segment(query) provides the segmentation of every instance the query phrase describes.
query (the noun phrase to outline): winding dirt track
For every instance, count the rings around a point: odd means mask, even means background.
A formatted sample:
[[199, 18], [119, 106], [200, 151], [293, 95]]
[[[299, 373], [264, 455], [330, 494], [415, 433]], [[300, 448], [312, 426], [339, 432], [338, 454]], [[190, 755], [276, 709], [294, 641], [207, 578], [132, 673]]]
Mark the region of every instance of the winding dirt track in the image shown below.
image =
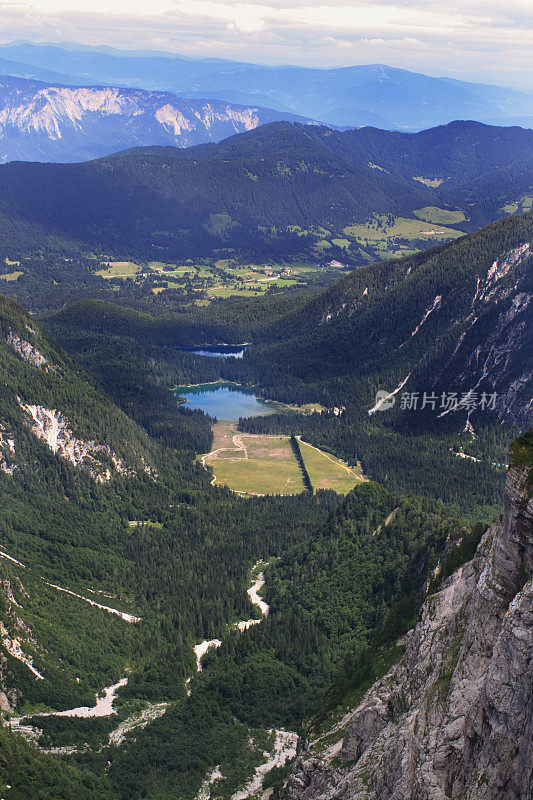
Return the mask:
[[[206, 458], [216, 462], [218, 453], [223, 452], [230, 452], [239, 453], [244, 452], [244, 459], [248, 460], [248, 451], [246, 446], [244, 443], [240, 434], [235, 434], [232, 438], [234, 446], [233, 448], [229, 447], [221, 447], [201, 456], [200, 461], [203, 467], [207, 469], [206, 462]], [[215, 474], [214, 474], [210, 485], [215, 485], [217, 478]]]

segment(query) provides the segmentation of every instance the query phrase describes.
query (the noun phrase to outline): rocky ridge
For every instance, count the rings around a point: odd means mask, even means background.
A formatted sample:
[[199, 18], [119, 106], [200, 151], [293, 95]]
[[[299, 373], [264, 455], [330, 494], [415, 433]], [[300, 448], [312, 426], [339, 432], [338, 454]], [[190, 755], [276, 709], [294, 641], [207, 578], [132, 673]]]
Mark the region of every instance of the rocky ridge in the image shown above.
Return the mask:
[[453, 797], [468, 800], [525, 800], [533, 795], [533, 667], [531, 646], [533, 621], [533, 503], [530, 467], [514, 462], [508, 471], [502, 516], [485, 534], [473, 560], [456, 571], [424, 605], [417, 626], [406, 636], [404, 657], [368, 691], [359, 706], [349, 713], [338, 727], [336, 741], [321, 753], [316, 745], [300, 742], [300, 753], [282, 793], [286, 800], [314, 800], [336, 798], [355, 800], [446, 800]]
[[306, 121], [303, 117], [256, 106], [239, 105], [218, 100], [189, 100], [164, 92], [96, 86], [66, 86], [8, 76], [0, 76], [0, 163], [15, 160], [70, 162], [103, 156], [120, 150], [143, 145], [170, 145], [185, 147], [211, 141], [216, 142], [233, 134], [251, 130], [263, 124], [279, 120]]
[[42, 441], [55, 455], [88, 474], [96, 483], [105, 483], [116, 477], [131, 479], [144, 475], [154, 479], [156, 475], [153, 459], [154, 452], [144, 434], [87, 383], [84, 377], [20, 306], [0, 295], [0, 404], [2, 411], [0, 418], [0, 478], [5, 474], [16, 480], [24, 481], [24, 473], [32, 459], [28, 452], [34, 450], [33, 437]]

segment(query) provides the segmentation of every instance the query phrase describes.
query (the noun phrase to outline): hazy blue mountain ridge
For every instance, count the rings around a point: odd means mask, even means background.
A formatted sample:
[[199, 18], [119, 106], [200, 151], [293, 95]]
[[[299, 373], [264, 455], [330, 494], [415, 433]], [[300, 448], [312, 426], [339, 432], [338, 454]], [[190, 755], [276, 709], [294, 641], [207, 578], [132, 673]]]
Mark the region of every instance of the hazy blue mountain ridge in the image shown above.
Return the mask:
[[105, 48], [84, 48], [79, 45], [62, 46], [16, 43], [0, 46], [0, 54], [10, 60], [65, 74], [65, 83], [111, 84], [174, 92], [190, 98], [213, 98], [246, 105], [258, 105], [322, 120], [330, 124], [345, 126], [375, 125], [382, 128], [416, 130], [445, 123], [458, 118], [475, 119], [489, 123], [514, 124], [517, 120], [533, 116], [533, 95], [507, 88], [429, 76], [381, 64], [361, 65], [331, 69], [317, 69], [289, 66], [268, 66], [224, 60], [186, 58], [168, 53], [127, 52]]

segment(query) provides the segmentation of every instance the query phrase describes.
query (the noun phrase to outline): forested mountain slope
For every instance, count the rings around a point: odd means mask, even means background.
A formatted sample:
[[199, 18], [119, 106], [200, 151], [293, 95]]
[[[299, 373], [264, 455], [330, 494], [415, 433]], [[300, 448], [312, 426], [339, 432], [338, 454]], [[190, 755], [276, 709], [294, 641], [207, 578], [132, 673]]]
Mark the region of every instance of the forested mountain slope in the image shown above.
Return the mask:
[[[389, 252], [410, 252], [459, 235], [523, 206], [532, 183], [532, 132], [519, 129], [504, 130], [471, 123], [454, 124], [420, 134], [388, 134], [377, 130], [337, 133], [328, 129], [285, 123], [273, 123], [215, 144], [186, 149], [156, 148], [133, 149], [108, 158], [77, 165], [8, 164], [0, 168], [1, 213], [0, 226], [6, 245], [26, 255], [46, 246], [46, 238], [59, 240], [67, 252], [75, 241], [79, 249], [161, 260], [203, 255], [244, 253], [272, 257], [303, 253], [316, 259], [338, 256], [354, 263], [367, 263]], [[464, 184], [465, 163], [470, 184], [467, 191]], [[406, 149], [406, 160], [399, 159], [397, 151]]]
[[75, 162], [101, 157], [134, 146], [169, 145], [185, 147], [211, 141], [218, 141], [235, 133], [253, 129], [260, 125], [278, 120], [305, 120], [292, 114], [251, 106], [236, 105], [217, 100], [187, 100], [170, 93], [97, 86], [66, 86], [59, 83], [47, 83], [16, 77], [0, 77], [0, 163], [17, 160], [30, 161]]
[[476, 225], [501, 216], [502, 198], [506, 196], [510, 188], [517, 193], [516, 198], [531, 191], [533, 185], [532, 132], [518, 127], [494, 127], [470, 121], [457, 121], [413, 134], [407, 134], [368, 127], [342, 132], [320, 128], [310, 134], [324, 139], [331, 149], [357, 163], [372, 164], [398, 178], [422, 181], [434, 188], [442, 203], [459, 206], [465, 211], [467, 222]]
[[460, 567], [424, 605], [417, 626], [402, 640], [406, 651], [400, 661], [369, 689], [357, 706], [348, 711], [329, 737], [327, 727], [314, 742], [302, 742], [302, 750], [281, 796], [295, 800], [316, 800], [333, 796], [361, 800], [396, 798], [434, 800], [460, 796], [468, 800], [523, 800], [530, 796], [533, 783], [531, 724], [533, 712], [533, 679], [530, 640], [533, 605], [533, 515], [532, 486], [533, 442], [532, 431], [513, 445], [513, 455], [505, 487], [503, 515], [484, 535], [473, 560]]
[[395, 175], [410, 179], [423, 177], [445, 184], [469, 183], [473, 178], [530, 158], [532, 131], [518, 127], [502, 127], [492, 126], [473, 121], [457, 120], [445, 125], [435, 127], [413, 134], [382, 130], [375, 127], [366, 127], [345, 131], [338, 131], [318, 126], [315, 132], [308, 128], [310, 134], [327, 142], [328, 147], [358, 163], [370, 162]]
[[405, 390], [440, 394], [445, 391], [498, 393], [497, 417], [519, 426], [526, 424], [531, 412], [531, 363], [533, 231], [533, 213], [501, 220], [469, 236], [426, 253], [357, 270], [275, 324], [264, 334], [272, 343], [251, 348], [244, 361], [261, 364], [257, 374], [269, 375], [261, 380], [268, 389], [295, 398], [300, 386], [305, 395], [326, 398], [327, 405], [360, 404], [364, 414], [374, 406], [373, 396], [377, 388], [393, 392], [403, 381]]
[[[21, 307], [1, 297], [0, 312], [2, 386], [0, 432], [0, 708], [3, 717], [92, 705], [97, 691], [128, 676], [129, 705], [122, 707], [122, 720], [152, 702], [171, 703], [186, 697], [185, 681], [195, 669], [194, 643], [224, 634], [233, 618], [247, 619], [254, 613], [246, 592], [251, 565], [307, 537], [310, 527], [323, 525], [337, 498], [258, 498], [253, 507], [228, 492], [210, 487], [210, 476], [193, 462], [195, 448], [209, 446], [209, 425], [175, 409], [173, 447], [166, 449], [151, 439], [90, 384], [77, 365], [62, 352]], [[60, 789], [67, 798], [119, 796], [111, 789], [97, 756], [86, 771], [87, 760], [68, 766], [35, 750], [1, 728], [0, 786], [15, 785], [20, 797], [33, 799], [54, 796]], [[78, 732], [75, 720], [63, 736], [106, 742], [115, 720], [87, 721]], [[234, 747], [246, 747], [247, 739], [236, 738]], [[51, 719], [47, 735], [58, 735]], [[197, 789], [205, 775], [199, 772]]]
[[27, 469], [28, 449], [35, 450], [37, 439], [42, 442], [41, 448], [51, 450], [76, 467], [83, 469], [98, 483], [108, 482], [115, 475], [135, 476], [139, 473], [150, 475], [154, 469], [154, 450], [147, 437], [92, 387], [75, 364], [52, 343], [21, 307], [0, 295], [1, 399], [1, 461], [3, 472], [13, 476], [18, 468]]
[[[150, 148], [128, 151], [102, 160], [76, 165], [7, 164], [0, 169], [0, 180], [6, 223], [15, 226], [28, 222], [40, 224], [55, 234], [77, 240], [87, 248], [136, 254], [145, 258], [183, 257], [210, 253], [217, 248], [267, 251], [277, 246], [278, 251], [297, 252], [306, 246], [305, 229], [323, 225], [338, 227], [378, 212], [400, 214], [405, 208], [427, 205], [432, 191], [419, 184], [399, 182], [384, 173], [351, 163], [311, 138], [304, 127], [276, 124], [260, 128], [252, 138], [244, 134], [223, 144], [183, 150]], [[84, 198], [83, 208], [76, 200], [82, 193]], [[310, 245], [318, 239], [312, 235]]]
[[225, 377], [240, 375], [260, 385], [265, 395], [291, 403], [319, 402], [331, 410], [295, 420], [285, 413], [241, 421], [241, 429], [257, 433], [298, 432], [305, 440], [353, 463], [361, 463], [364, 473], [397, 491], [414, 492], [439, 498], [475, 516], [487, 502], [494, 508], [501, 490], [506, 447], [514, 436], [531, 424], [532, 375], [531, 268], [532, 214], [528, 214], [499, 221], [468, 237], [426, 253], [358, 270], [284, 318], [276, 320], [247, 352], [241, 364], [224, 366]]

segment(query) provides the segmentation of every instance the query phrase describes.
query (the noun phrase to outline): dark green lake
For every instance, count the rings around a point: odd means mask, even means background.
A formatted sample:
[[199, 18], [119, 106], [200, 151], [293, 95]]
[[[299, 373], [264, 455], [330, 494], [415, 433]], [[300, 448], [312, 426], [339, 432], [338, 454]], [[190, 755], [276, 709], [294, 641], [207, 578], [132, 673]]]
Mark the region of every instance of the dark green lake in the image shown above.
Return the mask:
[[179, 387], [175, 390], [175, 394], [186, 399], [186, 407], [192, 409], [200, 409], [211, 416], [220, 420], [237, 421], [241, 417], [256, 416], [269, 413], [275, 410], [274, 406], [256, 397], [253, 392], [232, 384], [206, 385], [191, 387]]

